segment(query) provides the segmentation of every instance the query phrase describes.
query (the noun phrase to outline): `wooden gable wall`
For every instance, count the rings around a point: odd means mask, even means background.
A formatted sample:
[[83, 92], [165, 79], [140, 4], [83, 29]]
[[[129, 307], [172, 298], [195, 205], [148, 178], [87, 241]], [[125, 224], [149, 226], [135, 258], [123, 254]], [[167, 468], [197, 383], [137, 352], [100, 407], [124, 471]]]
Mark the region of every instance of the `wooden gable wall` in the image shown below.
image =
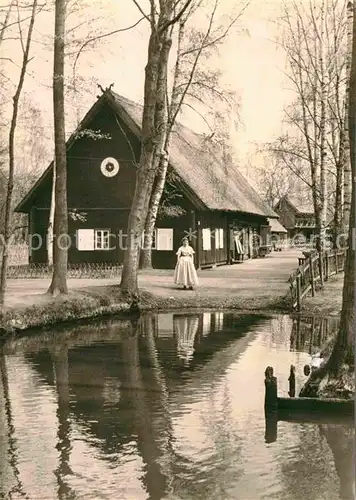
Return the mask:
[[[103, 134], [109, 134], [111, 139], [94, 139], [90, 137], [84, 137], [77, 139], [67, 153], [68, 191], [68, 208], [89, 208], [96, 207], [111, 208], [115, 207], [130, 208], [132, 198], [135, 187], [135, 168], [134, 163], [138, 160], [140, 152], [139, 140], [135, 137], [123, 121], [116, 117], [114, 111], [105, 103], [93, 120], [88, 124], [87, 128], [96, 131], [100, 130]], [[39, 208], [50, 208], [50, 203], [52, 179], [50, 175], [37, 192], [33, 205]], [[120, 167], [119, 173], [115, 177], [107, 178], [100, 171], [101, 162], [108, 157], [113, 157], [118, 160]]]

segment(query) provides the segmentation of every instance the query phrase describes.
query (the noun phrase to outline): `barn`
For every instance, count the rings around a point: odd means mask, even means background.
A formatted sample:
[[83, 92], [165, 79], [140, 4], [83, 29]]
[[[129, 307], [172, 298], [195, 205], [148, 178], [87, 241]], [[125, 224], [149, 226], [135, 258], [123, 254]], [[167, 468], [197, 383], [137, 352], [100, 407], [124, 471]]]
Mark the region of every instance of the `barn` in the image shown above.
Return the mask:
[[316, 232], [316, 226], [313, 203], [309, 202], [301, 202], [291, 196], [286, 195], [279, 200], [274, 209], [280, 217], [280, 221], [287, 230], [288, 234], [288, 238], [294, 238], [298, 235], [303, 237], [306, 242], [311, 241]]
[[[176, 261], [175, 254], [183, 236], [188, 235], [196, 253], [196, 266], [200, 268], [235, 262], [258, 256], [258, 246], [267, 244], [270, 227], [268, 218], [278, 218], [277, 214], [267, 206], [242, 175], [231, 159], [205, 136], [196, 133], [178, 122], [172, 137], [169, 161], [169, 185], [162, 198], [162, 206], [172, 206], [175, 210], [165, 210], [157, 220], [152, 255], [153, 266], [157, 268], [173, 268]], [[128, 217], [135, 187], [137, 167], [140, 155], [142, 106], [107, 89], [96, 101], [67, 142], [67, 187], [69, 235], [71, 239], [68, 257], [70, 263], [100, 263], [119, 264], [123, 262]], [[31, 239], [30, 263], [45, 263], [47, 259], [46, 237], [51, 203], [53, 168], [53, 162], [14, 210], [27, 214]]]

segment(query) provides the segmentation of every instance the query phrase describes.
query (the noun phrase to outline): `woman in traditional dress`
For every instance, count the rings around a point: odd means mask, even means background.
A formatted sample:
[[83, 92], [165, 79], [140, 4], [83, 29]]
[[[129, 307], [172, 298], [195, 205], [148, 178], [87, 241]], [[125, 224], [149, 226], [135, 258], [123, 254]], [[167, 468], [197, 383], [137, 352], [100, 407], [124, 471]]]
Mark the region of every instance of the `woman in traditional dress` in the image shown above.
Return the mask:
[[198, 285], [198, 279], [196, 271], [194, 265], [193, 257], [195, 253], [193, 249], [189, 244], [188, 238], [183, 238], [182, 242], [182, 246], [178, 249], [177, 254], [177, 263], [175, 269], [174, 278], [175, 284], [183, 286], [184, 290], [188, 288], [192, 291], [194, 286]]

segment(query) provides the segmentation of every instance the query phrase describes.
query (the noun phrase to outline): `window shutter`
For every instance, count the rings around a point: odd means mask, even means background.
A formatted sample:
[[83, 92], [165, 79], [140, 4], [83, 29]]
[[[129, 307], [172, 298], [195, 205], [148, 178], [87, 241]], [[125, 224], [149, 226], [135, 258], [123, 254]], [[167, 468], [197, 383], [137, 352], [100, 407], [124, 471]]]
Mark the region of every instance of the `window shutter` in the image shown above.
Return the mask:
[[220, 249], [220, 231], [219, 229], [215, 229], [215, 247], [216, 249]]
[[204, 228], [202, 231], [203, 246], [203, 250], [209, 251], [210, 249], [211, 251], [211, 233], [210, 228]]
[[171, 228], [157, 228], [157, 234], [156, 249], [162, 251], [172, 251], [173, 249], [173, 229]]
[[92, 229], [81, 229], [77, 230], [77, 249], [80, 251], [93, 251], [94, 249], [94, 230]]
[[224, 247], [224, 230], [222, 229], [219, 230], [220, 241], [219, 243], [220, 249], [223, 249]]

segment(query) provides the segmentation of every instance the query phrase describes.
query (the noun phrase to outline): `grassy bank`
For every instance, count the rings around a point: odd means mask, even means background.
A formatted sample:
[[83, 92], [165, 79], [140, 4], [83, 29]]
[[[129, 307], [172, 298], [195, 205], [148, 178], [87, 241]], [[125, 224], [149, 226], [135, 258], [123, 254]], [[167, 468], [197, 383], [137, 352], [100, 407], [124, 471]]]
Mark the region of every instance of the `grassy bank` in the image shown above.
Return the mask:
[[267, 295], [263, 298], [259, 297], [244, 297], [240, 295], [213, 295], [209, 296], [201, 295], [197, 292], [179, 290], [172, 296], [162, 296], [141, 290], [138, 302], [133, 304], [128, 302], [126, 297], [122, 295], [119, 286], [111, 285], [84, 288], [70, 291], [68, 295], [54, 298], [45, 294], [36, 295], [36, 301], [31, 305], [23, 307], [10, 308], [0, 316], [0, 336], [5, 336], [16, 332], [69, 322], [92, 319], [100, 317], [119, 314], [125, 316], [142, 311], [152, 311], [186, 309], [237, 309], [247, 311], [261, 311], [290, 312], [289, 298], [271, 297]]
[[315, 296], [313, 297], [309, 295], [303, 299], [302, 304], [301, 313], [306, 312], [317, 315], [332, 316], [339, 315], [342, 307], [342, 292], [343, 288], [344, 274], [342, 273], [332, 277], [328, 281], [324, 283], [324, 287], [317, 290]]

